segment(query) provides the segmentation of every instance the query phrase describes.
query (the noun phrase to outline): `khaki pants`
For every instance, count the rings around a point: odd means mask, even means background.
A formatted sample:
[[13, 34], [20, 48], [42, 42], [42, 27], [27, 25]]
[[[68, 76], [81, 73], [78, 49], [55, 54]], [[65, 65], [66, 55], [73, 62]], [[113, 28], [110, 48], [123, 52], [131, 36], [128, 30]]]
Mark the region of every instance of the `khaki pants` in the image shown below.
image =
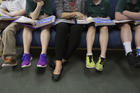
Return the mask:
[[3, 31], [2, 35], [2, 39], [0, 40], [2, 40], [2, 44], [0, 46], [1, 46], [0, 49], [2, 52], [2, 56], [1, 54], [3, 60], [6, 56], [14, 56], [16, 59], [16, 37], [15, 39], [16, 32], [20, 30], [21, 29], [23, 29], [23, 26], [19, 24], [15, 23], [12, 23], [6, 27]]
[[9, 22], [0, 22], [0, 56], [2, 56], [2, 52], [3, 48], [1, 47], [3, 47], [2, 42], [2, 31], [11, 23]]

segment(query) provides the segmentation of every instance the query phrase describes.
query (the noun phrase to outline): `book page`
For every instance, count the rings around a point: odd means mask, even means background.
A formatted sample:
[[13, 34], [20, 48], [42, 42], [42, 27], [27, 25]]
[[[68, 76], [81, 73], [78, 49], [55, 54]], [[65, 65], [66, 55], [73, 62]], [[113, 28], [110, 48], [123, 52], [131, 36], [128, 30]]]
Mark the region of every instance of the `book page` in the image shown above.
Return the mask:
[[135, 23], [135, 25], [140, 25], [140, 20], [136, 20]]
[[70, 24], [88, 24], [92, 22], [94, 21], [92, 20], [93, 21], [86, 20], [88, 19], [84, 20], [76, 20], [78, 22], [75, 22], [75, 20], [70, 20], [64, 19], [57, 19], [55, 23], [55, 25], [62, 22]]
[[27, 24], [35, 25], [37, 21], [38, 20], [33, 20], [30, 18], [22, 16], [22, 17], [19, 18], [14, 22]]
[[55, 18], [55, 16], [52, 16], [45, 18], [37, 21], [35, 25], [32, 27], [37, 28], [41, 27], [54, 23], [55, 21], [56, 16]]
[[94, 22], [95, 22], [95, 26], [108, 26], [115, 25], [115, 23], [109, 18], [93, 18]]
[[117, 21], [119, 20], [113, 20], [115, 24], [116, 23], [126, 23], [134, 21], [132, 20], [123, 20]]
[[9, 17], [9, 16], [5, 14], [0, 10], [0, 16], [4, 16]]

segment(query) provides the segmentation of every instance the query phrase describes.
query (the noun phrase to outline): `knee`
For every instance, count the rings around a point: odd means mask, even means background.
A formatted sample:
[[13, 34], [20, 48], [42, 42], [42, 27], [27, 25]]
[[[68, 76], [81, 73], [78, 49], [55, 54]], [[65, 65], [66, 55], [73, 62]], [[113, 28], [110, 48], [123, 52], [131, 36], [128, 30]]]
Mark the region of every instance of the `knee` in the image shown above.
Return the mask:
[[135, 29], [136, 31], [140, 31], [140, 25], [138, 25]]
[[123, 24], [121, 27], [122, 30], [131, 30], [131, 28], [129, 24]]
[[103, 33], [108, 33], [108, 27], [106, 26], [102, 27], [101, 26], [100, 32]]
[[90, 26], [89, 28], [88, 26], [88, 33], [95, 33], [96, 32], [96, 28], [94, 26]]
[[45, 34], [43, 33], [50, 33], [50, 29], [43, 29], [42, 28], [41, 33]]
[[8, 29], [5, 29], [3, 32], [3, 36], [5, 36], [14, 35], [15, 33]]
[[41, 30], [43, 30], [50, 31], [51, 26], [49, 24], [48, 26], [42, 27]]
[[24, 32], [31, 33], [33, 29], [25, 26], [24, 29], [23, 33]]

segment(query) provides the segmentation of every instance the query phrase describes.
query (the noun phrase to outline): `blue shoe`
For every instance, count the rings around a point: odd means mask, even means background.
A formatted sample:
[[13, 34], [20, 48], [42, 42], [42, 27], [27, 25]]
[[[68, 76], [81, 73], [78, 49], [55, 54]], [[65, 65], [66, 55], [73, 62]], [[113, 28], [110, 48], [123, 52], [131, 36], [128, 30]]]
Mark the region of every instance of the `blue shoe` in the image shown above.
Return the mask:
[[23, 54], [21, 67], [24, 68], [32, 66], [31, 65], [31, 61], [30, 63], [31, 57], [31, 55], [29, 54]]
[[41, 53], [40, 58], [38, 62], [37, 67], [42, 68], [48, 67], [47, 66], [47, 58], [46, 54], [42, 54]]

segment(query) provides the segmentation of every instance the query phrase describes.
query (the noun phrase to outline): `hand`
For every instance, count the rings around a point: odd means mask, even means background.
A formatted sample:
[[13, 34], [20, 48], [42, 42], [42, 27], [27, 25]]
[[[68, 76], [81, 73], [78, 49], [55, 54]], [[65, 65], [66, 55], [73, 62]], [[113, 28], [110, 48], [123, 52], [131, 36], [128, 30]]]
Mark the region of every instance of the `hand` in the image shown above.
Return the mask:
[[123, 13], [121, 14], [126, 15], [130, 12], [126, 10], [124, 11], [123, 12]]
[[44, 15], [40, 15], [39, 18], [39, 19], [43, 19], [49, 16], [45, 14]]
[[74, 12], [74, 15], [79, 19], [85, 19], [86, 17], [86, 16], [79, 12]]
[[38, 6], [42, 7], [44, 4], [44, 2], [42, 1], [38, 2], [37, 1], [37, 6]]
[[9, 13], [11, 12], [9, 12], [5, 14], [11, 17], [14, 17], [15, 16], [14, 12]]

